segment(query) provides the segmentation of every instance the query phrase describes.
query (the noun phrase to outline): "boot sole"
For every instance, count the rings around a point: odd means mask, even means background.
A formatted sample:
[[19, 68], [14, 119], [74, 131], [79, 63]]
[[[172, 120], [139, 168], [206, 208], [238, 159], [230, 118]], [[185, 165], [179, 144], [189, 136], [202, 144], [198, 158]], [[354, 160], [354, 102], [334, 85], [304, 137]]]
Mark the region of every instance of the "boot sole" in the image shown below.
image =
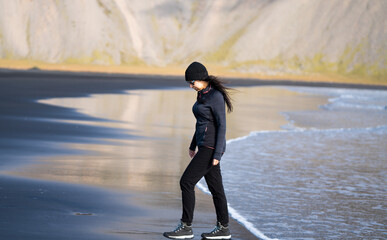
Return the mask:
[[221, 236], [211, 237], [207, 237], [201, 236], [205, 239], [211, 240], [214, 239], [218, 240], [225, 239], [231, 239], [231, 235], [227, 236]]
[[179, 236], [169, 236], [164, 233], [163, 236], [169, 239], [190, 239], [194, 238], [194, 235]]

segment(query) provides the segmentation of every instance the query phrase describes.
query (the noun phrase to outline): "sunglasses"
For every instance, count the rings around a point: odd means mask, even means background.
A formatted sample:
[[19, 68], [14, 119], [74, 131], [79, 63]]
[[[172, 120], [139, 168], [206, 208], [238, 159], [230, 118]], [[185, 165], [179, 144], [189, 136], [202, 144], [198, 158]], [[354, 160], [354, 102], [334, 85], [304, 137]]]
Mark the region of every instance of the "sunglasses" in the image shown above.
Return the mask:
[[185, 81], [188, 83], [194, 85], [194, 82], [197, 80], [194, 80], [190, 81]]

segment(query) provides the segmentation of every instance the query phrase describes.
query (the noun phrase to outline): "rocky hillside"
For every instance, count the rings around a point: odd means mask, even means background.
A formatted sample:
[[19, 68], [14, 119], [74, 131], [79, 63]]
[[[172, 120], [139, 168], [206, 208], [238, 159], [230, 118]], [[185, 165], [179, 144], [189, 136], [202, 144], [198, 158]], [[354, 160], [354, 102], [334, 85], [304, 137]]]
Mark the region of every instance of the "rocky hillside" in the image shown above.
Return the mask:
[[55, 63], [85, 63], [115, 65], [133, 65], [138, 64], [152, 66], [187, 65], [188, 61], [197, 60], [210, 64], [220, 65], [234, 71], [269, 74], [286, 73], [302, 74], [306, 72], [331, 73], [361, 77], [371, 77], [387, 81], [387, 0], [226, 0], [156, 0], [152, 1], [134, 0], [62, 0], [55, 1], [36, 0], [0, 0], [0, 59], [24, 59]]

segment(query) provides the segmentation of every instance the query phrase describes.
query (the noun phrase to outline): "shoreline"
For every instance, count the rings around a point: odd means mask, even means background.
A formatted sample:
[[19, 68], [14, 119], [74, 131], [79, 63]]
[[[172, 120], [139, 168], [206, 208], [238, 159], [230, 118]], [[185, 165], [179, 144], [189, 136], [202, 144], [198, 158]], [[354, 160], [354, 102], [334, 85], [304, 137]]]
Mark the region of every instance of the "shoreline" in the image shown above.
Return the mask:
[[[6, 60], [0, 60], [0, 69], [26, 70], [41, 71], [57, 71], [73, 73], [95, 73], [102, 74], [106, 73], [111, 74], [153, 75], [164, 76], [182, 76], [186, 68], [179, 65], [166, 66], [162, 67], [142, 65], [113, 65], [79, 64], [53, 64], [33, 61], [28, 63], [24, 60], [16, 60], [15, 64], [8, 64]], [[275, 81], [285, 79], [289, 81], [310, 82], [339, 83], [367, 85], [374, 85], [387, 86], [386, 80], [379, 80], [368, 78], [369, 79], [341, 75], [332, 73], [310, 73], [306, 72], [298, 74], [282, 73], [278, 72], [277, 74], [253, 73], [249, 73], [237, 72], [221, 66], [212, 64], [207, 64], [209, 71], [217, 76], [224, 78], [249, 79], [249, 80], [258, 79], [269, 81], [271, 80]]]

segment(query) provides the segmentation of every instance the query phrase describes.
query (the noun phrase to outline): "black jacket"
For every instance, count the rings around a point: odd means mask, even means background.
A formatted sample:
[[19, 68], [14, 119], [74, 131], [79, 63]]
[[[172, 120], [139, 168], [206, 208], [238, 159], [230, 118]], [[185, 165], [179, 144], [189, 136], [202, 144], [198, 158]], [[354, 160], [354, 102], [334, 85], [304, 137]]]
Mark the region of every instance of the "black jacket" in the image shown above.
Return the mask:
[[196, 120], [196, 126], [195, 133], [192, 140], [190, 147], [191, 150], [195, 150], [196, 146], [204, 146], [215, 149], [213, 159], [221, 160], [222, 155], [225, 151], [226, 145], [226, 126], [225, 105], [225, 101], [222, 93], [214, 88], [209, 84], [206, 88], [198, 92], [197, 100], [193, 106], [192, 110], [195, 116]]

